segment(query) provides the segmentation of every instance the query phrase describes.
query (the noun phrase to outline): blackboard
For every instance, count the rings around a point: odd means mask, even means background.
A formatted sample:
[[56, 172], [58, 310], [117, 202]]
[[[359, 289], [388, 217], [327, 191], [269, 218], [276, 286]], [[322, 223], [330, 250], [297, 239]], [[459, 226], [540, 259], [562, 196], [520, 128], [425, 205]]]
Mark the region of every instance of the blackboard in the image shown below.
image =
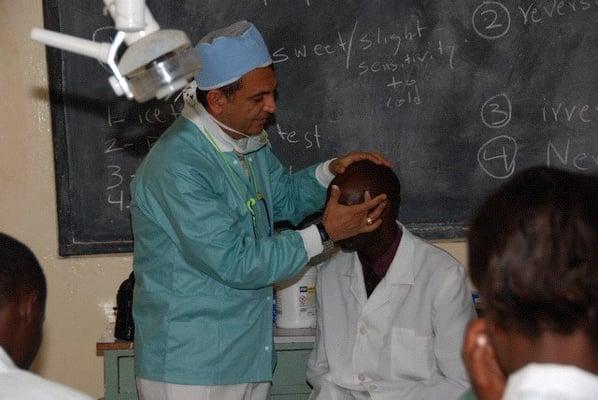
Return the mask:
[[[277, 120], [267, 129], [276, 154], [292, 172], [312, 163], [357, 149], [377, 149], [391, 159], [402, 183], [403, 201], [399, 218], [418, 234], [430, 239], [462, 237], [470, 215], [483, 198], [516, 171], [532, 165], [548, 165], [593, 173], [598, 172], [598, 0], [494, 1], [466, 0], [239, 0], [166, 1], [149, 0], [147, 4], [162, 27], [185, 30], [194, 43], [208, 32], [242, 19], [253, 21], [262, 32], [273, 56], [279, 80]], [[128, 186], [135, 169], [157, 137], [173, 121], [182, 108], [180, 95], [139, 105], [114, 96], [107, 82], [108, 70], [95, 60], [49, 48], [47, 53], [55, 151], [61, 255], [132, 251]], [[101, 0], [44, 1], [45, 28], [103, 42], [113, 37], [112, 20], [102, 14]]]

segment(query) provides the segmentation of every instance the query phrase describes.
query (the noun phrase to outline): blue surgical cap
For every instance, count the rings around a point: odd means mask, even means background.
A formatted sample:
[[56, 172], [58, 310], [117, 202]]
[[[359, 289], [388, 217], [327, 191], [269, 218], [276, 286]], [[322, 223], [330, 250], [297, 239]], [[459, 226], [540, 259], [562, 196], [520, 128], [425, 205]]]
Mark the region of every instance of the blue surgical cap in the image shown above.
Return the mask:
[[202, 90], [209, 90], [225, 86], [238, 80], [245, 74], [254, 69], [269, 66], [272, 62], [270, 54], [262, 36], [255, 26], [250, 22], [243, 20], [221, 29], [210, 33], [203, 37], [196, 46], [196, 50], [203, 65], [202, 69], [195, 78], [198, 88]]

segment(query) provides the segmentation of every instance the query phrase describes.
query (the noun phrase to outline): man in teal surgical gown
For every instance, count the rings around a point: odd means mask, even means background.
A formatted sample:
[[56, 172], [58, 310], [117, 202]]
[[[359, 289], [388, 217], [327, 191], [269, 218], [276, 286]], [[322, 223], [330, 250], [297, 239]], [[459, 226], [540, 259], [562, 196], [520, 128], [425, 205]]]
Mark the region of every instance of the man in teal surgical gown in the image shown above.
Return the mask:
[[355, 206], [343, 206], [338, 203], [339, 191], [334, 189], [321, 222], [299, 231], [273, 232], [273, 222], [285, 220], [297, 223], [310, 214], [324, 207], [327, 186], [334, 177], [354, 161], [368, 159], [380, 164], [389, 164], [381, 155], [369, 152], [355, 152], [288, 175], [269, 147], [264, 126], [277, 107], [274, 96], [277, 83], [270, 55], [261, 35], [251, 23], [241, 21], [204, 37], [196, 47], [204, 67], [196, 77], [197, 92], [188, 97], [182, 114], [157, 141], [139, 168], [131, 185], [132, 200], [131, 207], [135, 243], [134, 256], [135, 288], [134, 293], [135, 347], [137, 383], [141, 400], [204, 399], [264, 399], [268, 397], [273, 365], [272, 312], [272, 283], [288, 278], [301, 270], [310, 258], [320, 253], [335, 241], [375, 229], [382, 223], [379, 217], [385, 205], [385, 194]]

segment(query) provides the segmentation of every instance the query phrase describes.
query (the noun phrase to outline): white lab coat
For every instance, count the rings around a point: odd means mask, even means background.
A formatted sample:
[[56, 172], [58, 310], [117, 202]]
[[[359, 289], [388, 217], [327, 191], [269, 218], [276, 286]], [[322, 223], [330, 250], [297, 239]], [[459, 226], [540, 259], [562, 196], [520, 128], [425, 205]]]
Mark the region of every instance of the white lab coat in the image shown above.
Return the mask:
[[509, 376], [505, 392], [502, 398], [504, 400], [527, 400], [548, 399], [571, 400], [595, 400], [598, 396], [598, 376], [587, 371], [571, 365], [564, 365], [544, 363], [537, 364], [533, 363], [522, 368], [513, 374]]
[[92, 400], [92, 398], [82, 393], [61, 384], [44, 379], [32, 373], [17, 367], [2, 347], [0, 345], [0, 400]]
[[397, 399], [438, 400], [457, 399], [470, 384], [460, 354], [466, 324], [475, 316], [471, 295], [467, 285], [463, 267], [450, 255], [415, 236], [400, 224], [403, 234], [398, 250], [386, 275], [368, 299], [366, 294], [361, 264], [356, 252], [350, 253], [340, 252], [318, 268], [317, 301], [317, 321], [316, 344], [307, 362], [307, 378], [314, 389], [309, 399], [328, 400], [363, 399], [370, 398], [376, 400]]

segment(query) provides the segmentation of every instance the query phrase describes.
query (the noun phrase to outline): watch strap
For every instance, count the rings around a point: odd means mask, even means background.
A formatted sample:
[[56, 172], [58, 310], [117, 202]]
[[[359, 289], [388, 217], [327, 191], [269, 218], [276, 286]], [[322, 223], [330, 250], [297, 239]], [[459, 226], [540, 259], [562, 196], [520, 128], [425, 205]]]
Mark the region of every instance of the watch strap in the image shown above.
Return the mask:
[[328, 251], [334, 247], [334, 243], [332, 239], [330, 238], [323, 225], [321, 221], [320, 221], [316, 223], [316, 225], [324, 248], [324, 252]]

